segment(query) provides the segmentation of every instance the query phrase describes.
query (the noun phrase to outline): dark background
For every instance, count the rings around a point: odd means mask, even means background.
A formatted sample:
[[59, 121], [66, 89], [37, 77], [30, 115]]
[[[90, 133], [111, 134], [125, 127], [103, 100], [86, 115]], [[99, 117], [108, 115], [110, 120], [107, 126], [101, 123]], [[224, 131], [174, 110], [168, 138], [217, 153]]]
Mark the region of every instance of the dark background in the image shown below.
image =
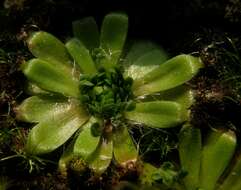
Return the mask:
[[149, 39], [158, 43], [174, 53], [179, 53], [185, 50], [185, 44], [189, 43], [197, 38], [198, 34], [210, 32], [213, 33], [229, 33], [230, 35], [239, 36], [241, 33], [238, 27], [241, 23], [241, 4], [239, 0], [215, 0], [211, 1], [205, 0], [173, 0], [167, 1], [150, 0], [146, 1], [108, 0], [98, 0], [100, 1], [88, 0], [77, 1], [71, 0], [5, 0], [5, 9], [1, 8], [0, 16], [0, 32], [6, 30], [10, 31], [14, 33], [19, 33], [24, 26], [26, 31], [32, 25], [36, 25], [39, 29], [48, 31], [59, 37], [64, 37], [71, 36], [71, 21], [87, 16], [94, 16], [100, 26], [103, 16], [110, 12], [117, 11], [126, 12], [129, 16], [129, 38], [140, 39]]

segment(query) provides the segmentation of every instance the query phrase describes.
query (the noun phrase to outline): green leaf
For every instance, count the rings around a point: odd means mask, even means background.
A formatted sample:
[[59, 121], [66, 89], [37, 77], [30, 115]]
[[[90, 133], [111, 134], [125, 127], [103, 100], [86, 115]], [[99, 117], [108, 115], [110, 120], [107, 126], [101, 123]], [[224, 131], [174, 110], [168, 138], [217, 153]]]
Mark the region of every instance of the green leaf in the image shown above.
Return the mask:
[[38, 122], [47, 120], [55, 117], [69, 109], [70, 105], [68, 101], [68, 99], [62, 97], [62, 98], [56, 96], [44, 95], [41, 95], [37, 96], [33, 96], [26, 99], [18, 106], [16, 110], [17, 112], [17, 118], [20, 120], [28, 122]]
[[193, 92], [190, 88], [185, 85], [182, 85], [175, 88], [168, 90], [160, 92], [158, 95], [159, 98], [170, 101], [174, 101], [180, 104], [185, 108], [183, 109], [189, 109], [191, 107], [195, 100], [194, 101], [194, 96]]
[[128, 120], [142, 124], [144, 124], [151, 127], [161, 128], [165, 128], [174, 127], [187, 119], [187, 111], [183, 111], [183, 109], [181, 105], [175, 102], [169, 101], [154, 101], [152, 102], [148, 102], [138, 103], [137, 102], [136, 107], [133, 111], [127, 112], [125, 112], [125, 116]]
[[163, 91], [153, 94], [154, 95], [145, 96], [142, 98], [142, 102], [154, 101], [159, 100], [173, 101], [178, 103], [182, 105], [183, 109], [186, 110], [190, 109], [195, 100], [194, 97], [193, 89], [192, 91], [188, 86], [184, 85], [180, 85], [182, 86], [175, 87], [175, 88]]
[[67, 177], [68, 173], [67, 173], [69, 162], [70, 164], [71, 160], [75, 158], [73, 152], [73, 142], [71, 142], [61, 156], [58, 162], [58, 170], [61, 174], [63, 176]]
[[112, 140], [106, 140], [108, 139], [101, 138], [98, 146], [94, 153], [89, 157], [89, 167], [97, 173], [101, 174], [102, 173], [106, 170], [108, 166], [109, 166], [112, 159], [113, 149], [113, 144]]
[[137, 161], [138, 153], [138, 152], [133, 142], [127, 129], [127, 127], [122, 127], [122, 129], [117, 130], [114, 134], [113, 138], [114, 144], [114, 156], [116, 161], [123, 166], [126, 166], [128, 163]]
[[158, 168], [158, 170], [152, 174], [152, 178], [156, 181], [160, 181], [161, 180], [163, 184], [170, 187], [174, 187], [175, 183], [177, 183], [180, 177], [179, 175], [181, 175], [181, 172], [179, 172], [175, 169], [174, 165], [170, 162], [164, 162], [160, 168]]
[[105, 62], [112, 64], [116, 64], [122, 52], [122, 49], [124, 45], [126, 39], [128, 27], [128, 19], [127, 15], [123, 14], [116, 13], [112, 13], [105, 16], [101, 29], [100, 43], [100, 47], [104, 50], [105, 54]]
[[33, 33], [27, 41], [28, 47], [31, 52], [35, 57], [50, 61], [54, 62], [53, 61], [66, 64], [69, 65], [72, 63], [70, 56], [65, 46], [61, 41], [51, 34], [43, 31], [40, 31], [38, 32]]
[[179, 146], [178, 151], [179, 149], [179, 155], [182, 169], [187, 172], [187, 174], [184, 178], [183, 180], [187, 190], [194, 190], [198, 189], [199, 185], [200, 163], [201, 165], [201, 134], [200, 129], [196, 128], [193, 127], [188, 124], [187, 123], [182, 129], [179, 136]]
[[30, 95], [47, 95], [51, 93], [49, 92], [44, 90], [39, 87], [35, 84], [31, 82], [28, 81], [27, 85], [26, 83], [26, 90], [25, 88], [26, 93], [28, 93]]
[[145, 53], [136, 60], [127, 68], [125, 70], [124, 76], [130, 77], [134, 80], [143, 77], [150, 72], [157, 68], [168, 59], [168, 57], [166, 53], [163, 50], [159, 49], [155, 49], [147, 53]]
[[236, 161], [232, 169], [227, 177], [224, 181], [219, 188], [221, 189], [219, 190], [240, 190], [241, 184], [240, 178], [241, 176], [241, 161], [240, 156], [239, 156]]
[[188, 81], [194, 76], [196, 75], [196, 74], [203, 65], [200, 59], [201, 58], [197, 58], [190, 55], [179, 55], [169, 60], [162, 64], [157, 68], [147, 74], [143, 77], [139, 79], [134, 81], [133, 86], [134, 95], [136, 96], [140, 96], [149, 94], [170, 89], [180, 85]]
[[22, 68], [23, 72], [30, 81], [36, 84], [41, 88], [45, 90], [46, 90], [63, 94], [67, 96], [78, 97], [79, 97], [79, 84], [78, 80], [74, 77], [69, 69], [63, 65], [59, 65], [57, 68], [56, 65], [46, 61], [39, 59], [31, 59], [31, 60], [25, 63]]
[[96, 119], [92, 117], [82, 128], [81, 132], [78, 137], [75, 143], [73, 151], [75, 155], [81, 156], [84, 160], [88, 160], [87, 159], [96, 149], [100, 140], [100, 137], [93, 136], [91, 128], [93, 124], [97, 122], [97, 120]]
[[207, 190], [213, 190], [215, 187], [217, 181], [228, 165], [234, 153], [236, 146], [237, 142], [236, 141], [236, 137], [235, 133], [231, 131], [225, 132], [216, 131], [212, 131], [210, 136], [207, 141], [207, 144], [203, 147], [202, 154], [201, 166], [200, 181], [201, 188]]
[[73, 32], [74, 36], [80, 40], [85, 46], [87, 48], [90, 50], [94, 49], [99, 47], [99, 33], [97, 25], [93, 17], [86, 17], [86, 18], [79, 20], [73, 22], [72, 24]]
[[124, 66], [127, 67], [131, 65], [139, 58], [144, 55], [149, 53], [150, 52], [154, 50], [159, 49], [164, 52], [160, 47], [153, 43], [149, 41], [137, 41], [132, 44], [124, 60], [123, 61]]
[[142, 171], [139, 177], [141, 184], [152, 185], [155, 181], [155, 179], [153, 179], [153, 175], [158, 172], [159, 168], [157, 168], [154, 166], [146, 162], [143, 162], [143, 166]]
[[57, 115], [37, 124], [30, 132], [28, 138], [26, 146], [26, 152], [29, 154], [33, 154], [37, 155], [51, 152], [63, 144], [87, 121], [89, 116], [87, 114], [81, 107], [77, 102], [71, 102], [66, 110]]
[[77, 63], [80, 67], [82, 72], [85, 74], [95, 74], [97, 71], [95, 64], [92, 59], [90, 53], [88, 49], [87, 50], [83, 43], [82, 42], [75, 38], [74, 38], [70, 40], [66, 43], [66, 46], [69, 52], [73, 58]]

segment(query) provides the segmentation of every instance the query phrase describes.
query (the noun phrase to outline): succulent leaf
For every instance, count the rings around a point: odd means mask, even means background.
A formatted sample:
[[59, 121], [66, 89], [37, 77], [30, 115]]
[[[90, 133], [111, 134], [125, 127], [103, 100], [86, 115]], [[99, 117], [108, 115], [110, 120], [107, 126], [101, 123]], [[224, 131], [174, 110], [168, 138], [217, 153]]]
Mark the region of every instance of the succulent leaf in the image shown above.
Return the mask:
[[127, 15], [118, 13], [113, 13], [106, 16], [105, 17], [101, 28], [100, 45], [101, 49], [103, 49], [105, 53], [105, 57], [103, 61], [104, 64], [116, 64], [122, 52], [123, 47], [126, 39], [128, 27], [128, 19]]
[[76, 79], [72, 74], [71, 70], [70, 70], [66, 67], [63, 65], [58, 65], [58, 67], [50, 62], [39, 59], [31, 59], [31, 60], [23, 64], [23, 72], [28, 79], [39, 86], [45, 90], [63, 94], [67, 96], [78, 97], [79, 97], [79, 83]]
[[235, 164], [227, 177], [224, 181], [219, 188], [221, 189], [219, 190], [239, 190], [241, 186], [240, 175], [241, 177], [241, 161], [240, 156], [239, 156], [236, 161]]
[[134, 162], [136, 161], [138, 156], [138, 152], [132, 140], [128, 131], [127, 127], [121, 127], [123, 128], [115, 132], [114, 136], [113, 134], [114, 148], [114, 156], [116, 161], [123, 166], [124, 166], [130, 162]]
[[70, 106], [67, 98], [55, 96], [44, 95], [40, 95], [38, 96], [33, 96], [26, 99], [22, 102], [22, 104], [17, 107], [17, 118], [23, 121], [30, 122], [38, 122], [48, 120], [51, 118], [55, 118], [55, 117], [69, 109]]
[[234, 153], [236, 146], [236, 137], [234, 132], [228, 131], [229, 132], [212, 131], [211, 135], [210, 136], [207, 141], [207, 144], [203, 147], [202, 154], [201, 166], [200, 181], [201, 188], [205, 189], [206, 190], [213, 190], [215, 187], [217, 181], [228, 165]]
[[80, 20], [77, 20], [72, 23], [73, 32], [74, 36], [80, 40], [85, 46], [87, 48], [90, 50], [92, 50], [99, 47], [99, 34], [98, 27], [93, 17], [87, 17]]
[[187, 111], [183, 111], [182, 106], [179, 104], [175, 102], [169, 101], [153, 101], [151, 102], [147, 102], [137, 103], [135, 108], [134, 110], [129, 112], [125, 112], [125, 117], [131, 121], [132, 121], [152, 127], [162, 128], [166, 128], [173, 127], [182, 122], [186, 119], [187, 115]]
[[134, 81], [133, 88], [133, 89], [135, 96], [140, 96], [170, 89], [182, 84], [190, 80], [198, 71], [203, 65], [200, 59], [201, 58], [197, 58], [190, 55], [179, 55], [169, 60], [162, 64], [157, 68], [147, 74], [143, 77], [139, 79]]
[[85, 160], [95, 151], [100, 140], [100, 136], [94, 136], [91, 129], [92, 125], [97, 122], [95, 118], [94, 120], [93, 116], [82, 128], [82, 129], [74, 145], [73, 153], [78, 156], [79, 156]]
[[60, 173], [64, 176], [68, 176], [67, 175], [68, 166], [71, 161], [74, 157], [73, 150], [73, 143], [73, 142], [69, 144], [71, 145], [67, 145], [69, 146], [65, 149], [58, 162], [58, 169]]
[[181, 165], [183, 170], [187, 172], [187, 174], [184, 178], [183, 180], [187, 190], [193, 190], [198, 189], [199, 185], [199, 176], [201, 160], [201, 133], [200, 129], [196, 128], [193, 127], [188, 124], [182, 128], [182, 129], [179, 136], [179, 149], [178, 147]]
[[100, 141], [98, 146], [95, 151], [91, 156], [90, 154], [89, 161], [89, 167], [94, 171], [100, 174], [104, 172], [110, 164], [111, 160], [112, 160], [113, 148], [113, 143], [111, 139], [108, 140], [103, 138], [100, 138]]
[[192, 90], [185, 85], [180, 85], [182, 86], [175, 87], [175, 88], [163, 91], [157, 93], [149, 96], [145, 96], [143, 100], [144, 101], [162, 100], [173, 101], [178, 103], [182, 105], [185, 110], [189, 109], [194, 102], [195, 101], [194, 98], [193, 90]]
[[43, 31], [41, 31], [33, 33], [27, 41], [28, 47], [31, 52], [35, 57], [53, 62], [54, 61], [70, 66], [72, 61], [70, 56], [65, 46], [61, 41], [51, 34]]
[[26, 85], [26, 92], [30, 95], [47, 95], [51, 93], [49, 92], [44, 90], [39, 87], [35, 84], [31, 82], [28, 82]]
[[145, 54], [146, 54], [154, 50], [160, 49], [164, 52], [159, 46], [149, 41], [135, 41], [130, 47], [128, 52], [123, 61], [124, 66], [127, 67], [131, 65], [138, 59]]
[[84, 74], [93, 74], [97, 73], [97, 68], [96, 70], [95, 64], [93, 61], [89, 51], [84, 45], [82, 42], [75, 38], [74, 38], [70, 40], [66, 43], [66, 46], [69, 52], [75, 61], [79, 66]]
[[70, 103], [66, 110], [61, 113], [42, 122], [33, 127], [29, 134], [26, 146], [26, 152], [29, 154], [34, 154], [36, 155], [48, 153], [54, 150], [63, 144], [87, 121], [89, 116], [87, 114], [76, 102], [72, 102], [74, 103]]
[[167, 54], [161, 49], [154, 49], [149, 52], [145, 53], [136, 60], [127, 68], [126, 69], [124, 75], [130, 77], [134, 80], [144, 77], [147, 74], [157, 68], [158, 68], [158, 66], [165, 62], [168, 58]]

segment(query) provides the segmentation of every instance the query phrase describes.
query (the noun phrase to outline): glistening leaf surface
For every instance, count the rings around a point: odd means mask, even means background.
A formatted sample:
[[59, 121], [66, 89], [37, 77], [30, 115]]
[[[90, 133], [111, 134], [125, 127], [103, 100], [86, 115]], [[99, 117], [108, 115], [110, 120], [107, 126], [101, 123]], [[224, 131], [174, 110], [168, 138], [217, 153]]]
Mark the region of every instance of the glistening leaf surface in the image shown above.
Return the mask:
[[147, 53], [145, 53], [133, 62], [130, 66], [126, 68], [125, 72], [124, 76], [125, 75], [134, 79], [134, 80], [139, 78], [143, 77], [150, 72], [155, 69], [167, 60], [168, 58], [167, 54], [162, 50], [160, 49], [155, 49]]
[[126, 39], [128, 27], [128, 19], [127, 15], [123, 14], [116, 13], [112, 13], [105, 16], [103, 23], [102, 22], [100, 41], [100, 46], [104, 51], [106, 56], [104, 62], [106, 62], [112, 64], [116, 64], [119, 59]]
[[111, 139], [109, 140], [102, 138], [101, 138], [98, 146], [94, 153], [91, 156], [90, 154], [89, 163], [89, 167], [95, 171], [95, 172], [100, 173], [100, 174], [104, 172], [110, 164], [111, 160], [112, 160], [113, 148], [113, 142]]
[[94, 118], [91, 118], [82, 128], [82, 129], [77, 139], [76, 140], [73, 151], [75, 155], [81, 156], [84, 160], [88, 160], [86, 159], [95, 151], [100, 140], [100, 136], [93, 136], [91, 129], [92, 125], [96, 122]]
[[69, 105], [65, 110], [65, 111], [60, 114], [57, 115], [53, 118], [51, 118], [42, 122], [41, 122], [32, 128], [28, 137], [26, 148], [26, 152], [30, 154], [43, 154], [51, 152], [63, 144], [87, 121], [89, 116], [87, 114], [76, 102], [74, 102], [69, 104]]
[[138, 156], [138, 152], [132, 140], [128, 131], [127, 127], [123, 127], [123, 128], [115, 132], [114, 137], [113, 135], [114, 147], [114, 156], [116, 161], [120, 164], [124, 166], [130, 162], [134, 162], [136, 161]]
[[54, 118], [63, 112], [66, 112], [66, 109], [69, 109], [69, 103], [67, 98], [60, 97], [47, 95], [40, 95], [38, 96], [33, 96], [28, 98], [23, 101], [21, 105], [17, 107], [17, 115], [18, 119], [28, 122], [38, 122], [48, 120], [52, 118]]
[[39, 86], [39, 87], [49, 91], [60, 93], [66, 95], [66, 96], [79, 97], [79, 83], [77, 79], [73, 76], [71, 70], [70, 70], [66, 67], [64, 65], [60, 65], [56, 66], [56, 65], [50, 62], [39, 59], [33, 59], [23, 64], [23, 72], [28, 79]]
[[68, 65], [72, 64], [71, 63], [71, 59], [67, 50], [65, 46], [61, 41], [51, 34], [43, 31], [38, 31], [40, 32], [36, 32], [31, 35], [27, 42], [28, 46], [28, 47], [31, 52], [35, 57], [40, 58], [45, 60], [54, 61]]
[[170, 89], [182, 84], [188, 81], [194, 76], [195, 76], [199, 69], [203, 66], [199, 58], [194, 57], [189, 55], [179, 55], [169, 60], [162, 64], [157, 68], [147, 74], [143, 77], [139, 79], [134, 81], [133, 87], [134, 93], [135, 96], [139, 96], [146, 95]]
[[75, 38], [74, 38], [70, 40], [66, 43], [66, 46], [69, 52], [73, 58], [77, 63], [81, 69], [81, 71], [85, 74], [94, 74], [98, 71], [97, 70], [95, 66], [95, 64], [93, 61], [89, 51], [84, 45], [82, 42]]
[[186, 111], [181, 111], [183, 110], [181, 105], [175, 102], [169, 101], [155, 101], [151, 102], [148, 102], [138, 103], [137, 102], [136, 107], [133, 111], [127, 112], [125, 112], [125, 117], [129, 120], [137, 123], [144, 124], [151, 127], [162, 128], [166, 128], [173, 127], [182, 122], [186, 119]]

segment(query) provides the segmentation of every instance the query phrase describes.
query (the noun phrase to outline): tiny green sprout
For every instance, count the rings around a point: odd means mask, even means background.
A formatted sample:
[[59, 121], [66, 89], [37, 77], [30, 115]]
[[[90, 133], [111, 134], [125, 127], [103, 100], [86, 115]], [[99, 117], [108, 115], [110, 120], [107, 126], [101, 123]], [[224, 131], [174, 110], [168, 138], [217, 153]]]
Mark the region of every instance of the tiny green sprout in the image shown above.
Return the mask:
[[155, 128], [166, 128], [175, 127], [189, 119], [189, 108], [193, 101], [192, 92], [185, 85], [199, 70], [203, 65], [199, 58], [183, 54], [170, 59], [164, 50], [149, 42], [137, 42], [133, 44], [128, 52], [123, 53], [128, 27], [128, 16], [120, 13], [111, 13], [104, 17], [100, 33], [93, 17], [89, 17], [73, 22], [73, 29], [74, 37], [65, 44], [49, 33], [41, 31], [33, 33], [29, 38], [27, 42], [29, 50], [36, 58], [30, 60], [23, 64], [22, 70], [29, 81], [28, 91], [33, 95], [22, 102], [17, 109], [17, 116], [20, 120], [36, 124], [29, 133], [25, 149], [27, 154], [40, 156], [53, 151], [71, 139], [70, 145], [64, 153], [59, 162], [60, 170], [66, 171], [67, 163], [76, 158], [80, 158], [89, 168], [98, 173], [104, 172], [111, 162], [119, 164], [124, 167], [136, 162], [138, 158], [138, 151], [129, 133], [131, 124], [140, 124], [144, 126]]
[[156, 184], [159, 188], [160, 189], [171, 189], [186, 190], [182, 184], [180, 184], [180, 183], [185, 176], [187, 175], [186, 171], [177, 168], [173, 163], [169, 162], [165, 162], [159, 167], [161, 168], [158, 168], [148, 163], [144, 163], [143, 165], [142, 174], [140, 177], [141, 183], [143, 185], [150, 185], [155, 186]]

